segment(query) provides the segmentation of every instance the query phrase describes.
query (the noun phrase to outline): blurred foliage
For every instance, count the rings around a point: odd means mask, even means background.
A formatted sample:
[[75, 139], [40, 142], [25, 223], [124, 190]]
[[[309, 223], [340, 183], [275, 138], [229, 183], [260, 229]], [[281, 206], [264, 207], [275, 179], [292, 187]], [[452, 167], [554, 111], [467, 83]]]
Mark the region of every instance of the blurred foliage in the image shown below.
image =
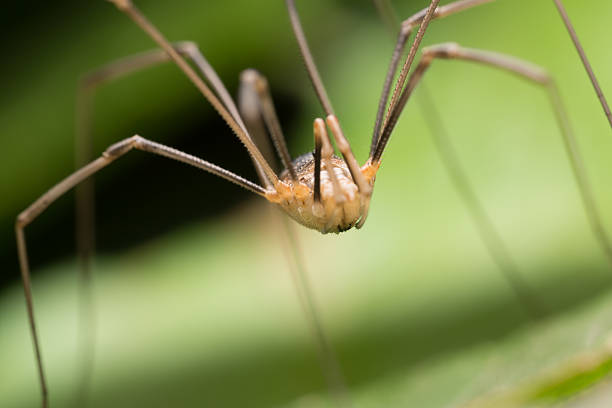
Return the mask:
[[[471, 403], [492, 406], [561, 403], [579, 407], [591, 395], [584, 390], [609, 372], [608, 340], [612, 321], [609, 268], [589, 230], [553, 116], [542, 90], [513, 76], [470, 63], [435, 61], [425, 81], [477, 190], [539, 302], [547, 309], [546, 319], [530, 320], [488, 255], [439, 160], [418, 107], [418, 92], [407, 108], [390, 143], [376, 185], [370, 217], [364, 229], [327, 237], [296, 226], [322, 315], [336, 349], [355, 405], [441, 407]], [[95, 267], [96, 356], [90, 406], [331, 406], [310, 333], [296, 300], [277, 232], [264, 204], [228, 184], [179, 165], [133, 153], [104, 171], [98, 179], [101, 245], [129, 250], [100, 253]], [[102, 2], [34, 15], [34, 21], [9, 26], [17, 32], [14, 56], [2, 69], [7, 82], [0, 104], [0, 118], [4, 126], [0, 175], [0, 241], [11, 278], [0, 297], [0, 405], [11, 407], [37, 406], [38, 385], [12, 241], [12, 220], [21, 209], [72, 170], [74, 91], [78, 75], [117, 57], [151, 48], [151, 42], [109, 4]], [[300, 61], [282, 2], [236, 2], [139, 2], [143, 10], [171, 40], [195, 39], [233, 94], [241, 68], [256, 67], [270, 79], [293, 156], [312, 149], [312, 119], [321, 114]], [[556, 78], [566, 101], [607, 226], [612, 227], [612, 191], [609, 187], [612, 147], [609, 129], [552, 1], [502, 0], [432, 24], [425, 43], [450, 42], [512, 54], [546, 67]], [[135, 132], [196, 154], [254, 178], [247, 156], [211, 109], [173, 66], [154, 68], [104, 88], [96, 98], [95, 151]], [[303, 22], [335, 109], [361, 163], [366, 158], [377, 101], [393, 43], [368, 2], [298, 2]], [[76, 269], [70, 251], [71, 196], [60, 200], [27, 229], [32, 257], [66, 244], [57, 261], [34, 269], [34, 296], [53, 406], [71, 406], [77, 381]], [[610, 1], [564, 1], [608, 96], [612, 87], [612, 60], [605, 30], [612, 15]], [[425, 6], [426, 1], [395, 2], [402, 17]], [[154, 235], [156, 224], [183, 225], [164, 235]], [[605, 380], [592, 389], [592, 395], [610, 395]], [[138, 228], [142, 233], [130, 236], [126, 228]]]

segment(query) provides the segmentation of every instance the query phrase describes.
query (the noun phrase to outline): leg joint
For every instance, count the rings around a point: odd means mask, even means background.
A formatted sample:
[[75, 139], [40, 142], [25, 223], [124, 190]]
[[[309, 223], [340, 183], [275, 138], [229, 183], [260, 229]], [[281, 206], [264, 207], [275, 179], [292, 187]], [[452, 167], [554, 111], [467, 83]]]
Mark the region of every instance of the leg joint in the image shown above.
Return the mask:
[[136, 147], [142, 146], [143, 138], [137, 135], [133, 135], [135, 136], [130, 137], [114, 144], [109, 147], [104, 151], [103, 156], [110, 159], [114, 159], [124, 154], [128, 151]]
[[245, 83], [250, 84], [260, 97], [268, 92], [268, 83], [266, 78], [260, 74], [260, 72], [253, 68], [249, 68], [242, 71], [240, 75], [240, 80]]
[[175, 43], [175, 48], [178, 52], [190, 57], [194, 60], [194, 56], [199, 55], [200, 51], [198, 46], [195, 42], [191, 41], [180, 41], [182, 42]]
[[20, 229], [26, 226], [29, 222], [29, 218], [25, 212], [21, 212], [16, 218], [15, 223], [15, 230]]
[[444, 58], [454, 58], [460, 55], [460, 51], [461, 47], [457, 43], [451, 42], [433, 45], [425, 48], [422, 50], [423, 57], [427, 57], [430, 59], [435, 57]]

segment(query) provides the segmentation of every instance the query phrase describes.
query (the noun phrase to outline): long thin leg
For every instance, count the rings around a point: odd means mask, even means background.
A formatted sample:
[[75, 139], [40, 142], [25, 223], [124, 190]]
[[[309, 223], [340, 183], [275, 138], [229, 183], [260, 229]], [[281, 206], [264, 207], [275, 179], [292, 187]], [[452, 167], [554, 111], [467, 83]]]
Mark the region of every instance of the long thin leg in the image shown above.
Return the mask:
[[318, 98], [327, 116], [334, 114], [334, 112], [330, 101], [328, 97], [308, 46], [305, 35], [300, 22], [299, 16], [296, 9], [294, 0], [286, 0], [286, 2], [292, 27], [308, 72], [310, 78]]
[[286, 143], [274, 106], [266, 78], [257, 71], [253, 69], [249, 69], [242, 72], [241, 77], [241, 86], [244, 85], [243, 92], [251, 92], [255, 95], [254, 101], [264, 119], [265, 124], [269, 132], [274, 145], [283, 165], [288, 171], [293, 181], [297, 181], [297, 176]]
[[291, 259], [289, 259], [290, 269], [297, 294], [305, 316], [309, 323], [308, 325], [312, 332], [318, 347], [317, 348], [320, 360], [330, 391], [337, 401], [339, 406], [344, 407], [350, 406], [350, 400], [346, 386], [346, 382], [343, 375], [338, 359], [324, 327], [306, 271], [304, 265], [304, 261], [301, 256], [299, 243], [293, 225], [289, 221], [287, 217], [282, 214], [282, 221], [284, 233], [287, 238], [287, 242], [285, 242], [286, 250], [291, 255]]
[[[331, 392], [342, 406], [346, 406], [348, 402], [348, 395], [343, 375], [338, 360], [322, 322], [301, 253], [296, 233], [284, 214], [279, 214], [275, 211], [274, 218], [282, 218], [283, 230], [283, 236], [282, 243], [287, 260], [298, 299], [316, 343], [321, 366]], [[262, 152], [271, 151], [270, 144], [264, 126], [268, 131], [283, 162], [290, 165], [289, 169], [294, 171], [287, 147], [274, 108], [266, 79], [258, 71], [251, 69], [247, 69], [241, 73], [241, 83], [239, 93], [239, 102], [240, 110], [250, 132]], [[319, 206], [319, 211], [322, 212], [320, 196], [321, 138], [315, 138], [315, 175], [314, 200]], [[328, 152], [330, 158], [333, 152], [328, 140]], [[265, 175], [261, 175], [262, 183], [265, 179]], [[296, 175], [293, 180], [298, 180]]]
[[610, 265], [612, 266], [612, 248], [610, 240], [601, 220], [600, 213], [595, 200], [573, 132], [569, 124], [566, 113], [554, 82], [544, 69], [515, 58], [495, 53], [465, 48], [453, 43], [448, 43], [429, 47], [423, 50], [423, 56], [419, 64], [412, 74], [401, 96], [398, 101], [397, 108], [389, 118], [389, 127], [383, 134], [373, 160], [379, 161], [390, 134], [397, 121], [406, 102], [434, 58], [467, 60], [487, 65], [505, 70], [544, 86], [547, 91], [562, 134], [564, 143], [581, 196], [588, 220], [595, 236]]
[[[77, 90], [76, 135], [76, 160], [78, 168], [88, 162], [91, 156], [91, 118], [93, 98], [98, 87], [142, 69], [171, 60], [166, 50], [156, 49], [134, 55], [114, 61], [84, 75], [79, 81]], [[214, 70], [206, 60], [194, 42], [180, 42], [172, 44], [176, 52], [188, 58], [194, 63], [201, 73], [211, 84], [225, 106], [230, 112], [241, 128], [245, 128], [237, 109], [230, 95]]]
[[[79, 295], [79, 362], [78, 376], [80, 384], [77, 388], [77, 406], [84, 406], [94, 363], [95, 318], [92, 287], [91, 260], [95, 246], [95, 218], [94, 181], [91, 177], [76, 187], [75, 199], [76, 203], [75, 219], [77, 250], [80, 274]], [[162, 49], [148, 51], [113, 61], [83, 75], [78, 83], [76, 99], [75, 149], [77, 170], [91, 160], [92, 152], [91, 118], [94, 97], [98, 88], [110, 82], [151, 66], [170, 61], [168, 54]], [[179, 42], [172, 45], [178, 53], [191, 60], [205, 79], [209, 81], [213, 89], [236, 121], [244, 130], [244, 124], [232, 99], [217, 74], [193, 42]]]
[[48, 407], [48, 393], [41, 356], [41, 352], [34, 317], [30, 276], [24, 232], [24, 228], [43, 212], [48, 206], [65, 193], [90, 176], [97, 172], [128, 152], [137, 149], [179, 161], [209, 172], [234, 183], [260, 196], [265, 196], [266, 191], [260, 186], [251, 182], [220, 167], [191, 155], [158, 143], [153, 142], [136, 135], [111, 145], [100, 157], [75, 172], [50, 189], [26, 209], [17, 217], [15, 227], [19, 259], [31, 332], [36, 356], [42, 395], [42, 407]]
[[[372, 186], [367, 183], [350, 148], [350, 144], [344, 135], [341, 129], [338, 121], [334, 113], [326, 93], [307, 43], [299, 18], [295, 5], [295, 0], [286, 0], [288, 10], [293, 30], [300, 48], [300, 51], [305, 61], [308, 73], [314, 88], [323, 107], [327, 114], [327, 122], [334, 136], [336, 143], [344, 158], [349, 168], [353, 180], [358, 187], [362, 198], [362, 217], [357, 225], [358, 229], [364, 224], [366, 217], [372, 190]], [[431, 4], [437, 4], [440, 0], [433, 0]], [[315, 130], [317, 127], [316, 120], [315, 122]]]
[[[479, 232], [492, 257], [498, 265], [530, 314], [536, 316], [542, 315], [542, 309], [531, 295], [528, 287], [523, 284], [514, 262], [495, 228], [474, 191], [445, 131], [442, 119], [435, 109], [427, 89], [422, 85], [420, 107], [425, 115], [431, 118], [426, 122], [432, 129], [434, 141], [443, 163], [472, 216]], [[423, 9], [402, 22], [398, 28], [397, 19], [389, 0], [373, 0], [383, 20], [392, 33], [397, 32], [398, 37], [384, 83], [374, 127], [370, 152], [370, 157], [374, 154], [382, 128], [382, 118], [389, 95], [391, 84], [408, 39], [414, 29], [426, 15], [427, 9]], [[611, 120], [610, 111], [606, 101], [561, 1], [554, 0], [557, 7], [585, 67], [608, 119]], [[494, 0], [459, 0], [437, 8], [432, 16], [432, 20], [448, 16], [473, 7], [492, 2]]]
[[[538, 318], [544, 315], [545, 310], [524, 280], [517, 265], [506, 246], [499, 232], [490, 218], [470, 181], [464, 168], [454, 148], [441, 116], [432, 100], [428, 89], [422, 82], [420, 92], [421, 99], [419, 105], [426, 119], [426, 123], [430, 128], [432, 137], [441, 161], [457, 192], [463, 201], [471, 217], [475, 227], [486, 249], [529, 316], [533, 318]], [[401, 26], [395, 25], [389, 27], [391, 32], [399, 31], [399, 37], [393, 55], [390, 68], [383, 87], [383, 91], [379, 105], [371, 148], [371, 155], [374, 151], [382, 116], [388, 97], [391, 82], [407, 40], [416, 24], [427, 13], [425, 9], [403, 22]], [[438, 18], [491, 0], [463, 0], [439, 7], [435, 11], [432, 19]], [[381, 16], [386, 21], [397, 22], [395, 12], [389, 0], [375, 0], [378, 10], [385, 10], [390, 17]]]
[[578, 38], [574, 28], [561, 0], [553, 0], [559, 12], [577, 51], [587, 73], [606, 116], [611, 127], [612, 127], [612, 113], [605, 97], [584, 50]]
[[18, 217], [15, 227], [16, 238], [18, 250], [18, 254], [25, 295], [28, 317], [35, 353], [37, 363], [38, 373], [41, 388], [42, 408], [48, 407], [48, 390], [44, 371], [42, 363], [41, 353], [34, 316], [29, 266], [25, 242], [23, 227], [20, 222]]
[[423, 82], [419, 94], [420, 98], [419, 105], [423, 114], [426, 118], [425, 122], [430, 129], [434, 144], [448, 175], [452, 181], [458, 193], [464, 202], [483, 243], [504, 278], [529, 316], [534, 319], [541, 318], [546, 314], [546, 310], [540, 301], [536, 298], [528, 284], [524, 280], [514, 259], [511, 255], [502, 238], [477, 195], [462, 164], [445, 127], [428, 91], [424, 93]]
[[219, 114], [233, 131], [244, 145], [252, 158], [264, 171], [271, 183], [275, 186], [279, 183], [279, 179], [265, 159], [244, 128], [234, 119], [230, 113], [193, 69], [176, 51], [168, 41], [154, 25], [132, 4], [131, 0], [108, 0], [116, 5], [117, 8], [126, 14], [146, 33], [161, 47], [192, 82]]
[[[421, 10], [402, 22], [399, 30], [398, 37], [389, 68], [384, 82], [374, 127], [370, 153], [372, 155], [376, 147], [383, 126], [382, 118], [389, 95], [391, 84], [407, 41], [415, 27], [423, 21], [429, 8]], [[607, 102], [586, 55], [568, 16], [561, 0], [553, 0], [559, 12], [584, 66], [611, 127], [612, 125], [612, 114]], [[431, 20], [443, 18], [474, 7], [494, 1], [495, 0], [459, 0], [437, 8], [432, 15]], [[393, 10], [388, 0], [374, 0], [376, 7], [380, 11], [384, 21], [393, 23], [397, 19], [393, 18]], [[401, 75], [400, 79], [403, 87], [405, 75]], [[396, 102], [392, 101], [389, 109]], [[407, 73], [408, 69], [402, 69]]]
[[[375, 122], [372, 135], [370, 150], [370, 156], [373, 155], [378, 142], [382, 127], [382, 120], [389, 96], [393, 79], [397, 70], [401, 56], [403, 52], [410, 33], [406, 33], [403, 29], [400, 30], [398, 39], [393, 52], [390, 64], [383, 85], [381, 96], [379, 100]], [[381, 0], [375, 2], [377, 5], [381, 3]], [[383, 3], [389, 5], [388, 0]]]
[[[92, 147], [91, 122], [93, 99], [97, 88], [107, 83], [142, 69], [161, 63], [169, 61], [170, 57], [164, 50], [158, 49], [141, 53], [114, 61], [84, 75], [78, 83], [76, 102], [76, 167], [80, 168], [90, 160]], [[77, 187], [76, 205], [77, 209], [77, 238], [80, 248], [82, 268], [89, 268], [88, 256], [93, 250], [93, 180], [87, 180]], [[172, 45], [178, 53], [188, 58], [194, 63], [201, 73], [211, 84], [225, 106], [241, 127], [245, 128], [244, 124], [233, 101], [225, 87], [214, 70], [206, 60], [199, 50], [196, 44], [192, 42], [179, 42]]]
[[[382, 127], [382, 119], [389, 95], [393, 78], [398, 68], [399, 62], [405, 48], [407, 41], [415, 27], [421, 23], [427, 14], [429, 7], [421, 10], [402, 22], [397, 28], [396, 26], [397, 18], [393, 8], [389, 0], [373, 0], [375, 5], [388, 29], [398, 36], [389, 67], [383, 84], [383, 88], [379, 102], [377, 112], [372, 138], [370, 152], [370, 156], [374, 153]], [[431, 16], [431, 20], [438, 19], [476, 6], [494, 1], [495, 0], [459, 0], [446, 5], [437, 7]]]
[[414, 39], [404, 64], [400, 72], [400, 75], [393, 92], [387, 113], [387, 116], [383, 125], [383, 130], [386, 126], [390, 116], [394, 108], [398, 101], [399, 96], [404, 86], [407, 77], [423, 37], [439, 3], [439, 0], [432, 0], [423, 18], [420, 23], [419, 29]]
[[[257, 96], [242, 78], [244, 71], [242, 72], [238, 93], [238, 105], [240, 113], [245, 123], [251, 137], [273, 169], [278, 173], [280, 169], [272, 146], [258, 105]], [[273, 188], [270, 182], [267, 178], [262, 168], [254, 162], [261, 183], [269, 189]]]
[[[153, 49], [113, 61], [83, 75], [79, 82], [78, 99], [84, 101], [91, 97], [97, 87], [143, 69], [166, 62], [172, 59], [164, 49]], [[177, 53], [193, 62], [202, 75], [210, 84], [225, 107], [240, 127], [245, 128], [237, 109], [230, 95], [214, 69], [208, 62], [195, 43], [190, 41], [174, 42], [171, 45]]]

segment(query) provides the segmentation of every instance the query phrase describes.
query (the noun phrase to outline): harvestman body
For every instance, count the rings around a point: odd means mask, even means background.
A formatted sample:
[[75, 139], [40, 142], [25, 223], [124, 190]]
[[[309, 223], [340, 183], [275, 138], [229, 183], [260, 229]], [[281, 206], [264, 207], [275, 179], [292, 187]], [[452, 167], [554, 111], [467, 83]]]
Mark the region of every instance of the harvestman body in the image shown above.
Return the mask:
[[[612, 253], [606, 232], [603, 228], [570, 127], [554, 83], [545, 71], [528, 63], [503, 55], [461, 47], [453, 43], [436, 45], [423, 50], [423, 56], [411, 74], [411, 67], [422, 39], [431, 20], [444, 17], [493, 0], [460, 0], [438, 7], [439, 0], [433, 0], [428, 7], [402, 23], [378, 108], [369, 157], [363, 166], [359, 166], [328, 99], [307, 44], [293, 0], [286, 0], [293, 29], [316, 93], [326, 114], [326, 119], [316, 118], [313, 125], [315, 150], [291, 161], [276, 115], [265, 78], [253, 70], [246, 70], [241, 77], [240, 110], [236, 105], [212, 68], [193, 43], [171, 44], [133, 5], [130, 0], [109, 0], [140, 26], [163, 50], [137, 56], [108, 67], [105, 79], [93, 78], [92, 84], [139, 68], [169, 59], [175, 62], [212, 105], [246, 147], [255, 165], [262, 185], [256, 184], [204, 160], [136, 135], [112, 145], [97, 159], [84, 166], [52, 188], [17, 217], [16, 234], [29, 318], [42, 390], [42, 406], [48, 406], [48, 395], [34, 318], [30, 281], [25, 242], [24, 229], [58, 197], [129, 151], [136, 149], [178, 160], [217, 175], [263, 197], [282, 208], [285, 212], [302, 225], [327, 233], [362, 227], [366, 220], [375, 179], [385, 147], [407, 101], [434, 59], [457, 59], [477, 62], [513, 73], [543, 86], [548, 92], [559, 123], [589, 220], [597, 238], [612, 265]], [[280, 175], [276, 174], [254, 141], [261, 138], [262, 129], [267, 129], [285, 169]], [[597, 92], [608, 119], [612, 126], [612, 116], [560, 1], [554, 0], [564, 20]], [[419, 28], [391, 95], [391, 85], [409, 37], [416, 26]], [[375, 2], [384, 17], [393, 26], [389, 4], [381, 0]], [[504, 256], [503, 247], [494, 242], [489, 249], [495, 258]], [[343, 157], [335, 157], [328, 129]], [[199, 76], [183, 57], [189, 58], [200, 71]], [[481, 231], [486, 240], [496, 241], [496, 237]], [[444, 160], [453, 161], [450, 157], [442, 155]], [[257, 103], [245, 103], [249, 98]]]

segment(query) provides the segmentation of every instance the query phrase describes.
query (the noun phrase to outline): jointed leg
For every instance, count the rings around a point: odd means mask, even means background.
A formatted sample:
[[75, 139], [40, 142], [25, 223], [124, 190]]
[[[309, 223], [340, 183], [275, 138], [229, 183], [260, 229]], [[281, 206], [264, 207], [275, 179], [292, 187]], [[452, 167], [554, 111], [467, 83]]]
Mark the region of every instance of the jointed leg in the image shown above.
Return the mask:
[[283, 232], [287, 240], [283, 240], [283, 245], [287, 254], [293, 281], [305, 316], [309, 323], [309, 327], [312, 331], [316, 341], [320, 360], [330, 391], [335, 398], [340, 408], [346, 408], [350, 406], [350, 399], [347, 391], [344, 377], [338, 359], [326, 332], [315, 300], [301, 254], [300, 247], [294, 225], [283, 213], [279, 218], [283, 225]]
[[406, 102], [434, 58], [449, 59], [461, 59], [481, 63], [502, 69], [544, 86], [548, 93], [555, 114], [562, 133], [564, 144], [570, 160], [574, 174], [591, 228], [610, 264], [612, 267], [612, 247], [607, 233], [603, 225], [575, 138], [568, 121], [566, 113], [554, 82], [547, 73], [539, 67], [515, 58], [495, 53], [461, 47], [453, 42], [429, 47], [423, 50], [423, 56], [419, 64], [412, 74], [394, 109], [389, 118], [389, 126], [385, 128], [372, 159], [373, 162], [379, 162], [385, 146]]
[[[171, 60], [164, 50], [159, 49], [141, 53], [114, 61], [84, 75], [79, 82], [77, 90], [76, 103], [76, 162], [76, 167], [80, 168], [90, 161], [92, 154], [91, 120], [93, 100], [97, 88], [107, 83], [142, 69]], [[87, 180], [77, 188], [77, 241], [80, 247], [79, 253], [84, 254], [82, 261], [83, 268], [88, 269], [87, 259], [93, 248], [93, 187], [92, 180]], [[196, 44], [191, 42], [180, 42], [172, 45], [178, 53], [190, 59], [209, 82], [226, 107], [243, 129], [244, 127], [235, 104], [214, 70], [208, 63], [199, 50]]]
[[19, 259], [25, 294], [29, 320], [36, 356], [42, 393], [42, 407], [48, 407], [48, 394], [35, 322], [32, 299], [30, 277], [25, 239], [24, 228], [28, 225], [52, 203], [58, 198], [84, 180], [97, 172], [131, 150], [136, 149], [155, 154], [186, 163], [221, 177], [261, 196], [265, 196], [265, 190], [260, 186], [230, 172], [220, 167], [193, 156], [167, 146], [147, 140], [139, 136], [133, 136], [110, 146], [100, 157], [75, 172], [50, 189], [20, 214], [17, 218], [15, 228]]
[[[372, 155], [377, 144], [382, 128], [382, 119], [389, 96], [391, 85], [399, 64], [400, 59], [404, 51], [407, 41], [415, 27], [421, 23], [427, 14], [431, 7], [423, 9], [402, 22], [399, 27], [395, 27], [397, 18], [389, 0], [373, 0], [387, 26], [395, 33], [399, 29], [397, 41], [394, 49], [389, 67], [384, 81], [383, 88], [379, 102], [372, 138], [370, 153]], [[438, 19], [476, 6], [494, 1], [495, 0], [459, 0], [443, 6], [436, 7], [431, 16], [431, 20]], [[396, 89], [400, 89], [404, 86], [406, 77], [412, 62], [409, 57], [407, 60], [407, 67], [403, 68]], [[416, 49], [411, 49], [412, 59], [416, 53]]]
[[[321, 319], [300, 251], [295, 232], [285, 216], [281, 214], [283, 229], [281, 241], [284, 247], [296, 293], [309, 327], [313, 334], [317, 347], [323, 371], [332, 394], [336, 396], [340, 404], [344, 406], [348, 400], [345, 383], [340, 366]], [[265, 155], [266, 150], [272, 155], [271, 147], [265, 128], [266, 126], [274, 142], [276, 149], [286, 168], [293, 172], [293, 179], [298, 180], [276, 115], [266, 79], [259, 73], [251, 68], [242, 72], [239, 94], [239, 107], [242, 115], [253, 139]], [[315, 186], [314, 199], [318, 206], [319, 213], [322, 214], [320, 195], [321, 137], [315, 137]], [[330, 159], [333, 151], [327, 138], [327, 153]], [[260, 177], [264, 183], [266, 177], [260, 173]], [[270, 163], [272, 158], [266, 157]]]
[[193, 69], [176, 51], [163, 35], [133, 4], [131, 0], [108, 0], [116, 5], [116, 7], [127, 15], [164, 50], [175, 63], [185, 74], [219, 114], [233, 131], [244, 145], [252, 158], [260, 166], [271, 183], [275, 186], [279, 183], [279, 179], [252, 140], [243, 126], [234, 119], [229, 111], [219, 100]]
[[[407, 41], [417, 24], [421, 24], [427, 14], [428, 8], [420, 11], [402, 22], [399, 30], [398, 37], [389, 68], [386, 75], [381, 96], [379, 103], [374, 127], [370, 154], [373, 154], [383, 129], [382, 118], [389, 95], [391, 84]], [[586, 55], [564, 8], [561, 0], [553, 0], [559, 12], [585, 68], [606, 116], [612, 127], [612, 114]], [[489, 3], [495, 0], [459, 0], [436, 8], [431, 19], [438, 19], [484, 4]], [[393, 10], [388, 0], [373, 0], [387, 24], [392, 23], [396, 20], [393, 15]], [[406, 77], [412, 62], [409, 55], [394, 91], [394, 95], [404, 86]], [[391, 110], [396, 101], [396, 97], [394, 96], [388, 109]], [[411, 48], [411, 56], [413, 51]]]
[[[426, 119], [426, 123], [430, 128], [433, 140], [445, 169], [472, 218], [473, 223], [489, 254], [500, 270], [506, 280], [529, 315], [535, 318], [542, 316], [544, 311], [540, 304], [524, 281], [513, 258], [475, 191], [445, 129], [442, 116], [439, 114], [425, 85], [421, 84], [419, 105]], [[387, 100], [391, 82], [404, 49], [407, 40], [416, 24], [424, 17], [426, 8], [403, 22], [401, 26], [395, 23], [389, 27], [393, 34], [399, 30], [399, 36], [385, 82], [377, 114], [370, 154], [374, 153], [379, 134], [382, 117]], [[436, 8], [433, 18], [438, 18], [491, 0], [463, 0]], [[376, 0], [377, 7], [381, 10], [388, 9], [387, 14], [391, 14], [391, 18], [381, 15], [385, 21], [397, 21], [393, 8], [388, 0]]]
[[[480, 234], [492, 257], [498, 265], [519, 298], [523, 299], [523, 303], [530, 313], [536, 317], [542, 314], [541, 308], [529, 292], [529, 288], [523, 284], [514, 262], [495, 228], [475, 193], [445, 131], [441, 117], [436, 111], [426, 88], [420, 90], [423, 101], [420, 105], [425, 116], [429, 116], [427, 123], [432, 129], [434, 141], [443, 163], [468, 209]], [[407, 41], [413, 30], [422, 20], [428, 9], [422, 10], [405, 20], [400, 25], [389, 0], [373, 0], [383, 20], [392, 33], [398, 32], [398, 37], [384, 84], [374, 127], [370, 152], [370, 156], [374, 155], [382, 129], [382, 118], [389, 95], [391, 84]], [[608, 106], [569, 19], [560, 0], [554, 0], [564, 22], [587, 71], [606, 114], [612, 125], [612, 120]], [[483, 4], [491, 2], [493, 0], [459, 0], [437, 8], [432, 19], [441, 18]], [[604, 237], [603, 241], [607, 242], [603, 228], [595, 227], [599, 235]], [[598, 218], [595, 210], [595, 217], [589, 216], [590, 220]]]
[[486, 249], [507, 283], [516, 296], [524, 310], [531, 318], [536, 319], [543, 317], [547, 312], [545, 305], [535, 296], [531, 288], [525, 281], [518, 266], [507, 247], [471, 183], [445, 126], [431, 98], [430, 92], [421, 85], [418, 96], [420, 100], [418, 101], [426, 123], [430, 130], [434, 144], [446, 171], [460, 197], [463, 201], [471, 217], [474, 225]]
[[[255, 109], [250, 115], [250, 122], [256, 121], [262, 116], [278, 154], [284, 167], [288, 170], [293, 181], [297, 181], [297, 177], [276, 112], [274, 106], [266, 78], [254, 69], [249, 69], [242, 72], [241, 77], [241, 94], [243, 98], [248, 98], [255, 104]], [[249, 98], [249, 96], [247, 92], [251, 94]], [[254, 109], [246, 109], [250, 111]]]
[[[306, 65], [309, 76], [314, 87], [320, 102], [327, 114], [327, 122], [331, 129], [337, 144], [347, 164], [354, 182], [358, 186], [362, 199], [362, 217], [357, 225], [358, 229], [362, 226], [367, 216], [367, 212], [372, 189], [361, 172], [348, 142], [341, 129], [338, 121], [334, 113], [313, 60], [299, 19], [294, 0], [286, 0], [287, 7], [289, 12], [292, 27]], [[440, 0], [433, 0], [431, 7], [432, 11]], [[317, 123], [315, 120], [315, 134], [322, 131], [317, 129]]]
[[[84, 75], [78, 83], [76, 102], [77, 109], [76, 116], [76, 160], [77, 168], [86, 164], [91, 158], [92, 143], [91, 136], [91, 121], [93, 98], [98, 87], [139, 70], [170, 60], [168, 54], [162, 49], [145, 52], [114, 61]], [[193, 62], [202, 74], [211, 84], [225, 106], [243, 129], [244, 127], [237, 109], [231, 97], [216, 73], [201, 53], [195, 43], [189, 42], [182, 42], [173, 44], [174, 49], [180, 54], [185, 56]], [[92, 201], [93, 191], [90, 183], [86, 182], [77, 189], [77, 213], [83, 213], [76, 219], [85, 219], [92, 212], [88, 210], [81, 203]], [[80, 230], [88, 231], [88, 228], [78, 228]], [[78, 238], [78, 242], [87, 241]], [[88, 204], [89, 208], [94, 204]], [[82, 234], [79, 238], [85, 238]]]
[[[95, 337], [95, 318], [91, 284], [91, 259], [95, 246], [94, 230], [95, 226], [94, 193], [93, 179], [88, 179], [76, 187], [76, 221], [76, 237], [80, 274], [79, 297], [79, 375], [80, 384], [77, 395], [77, 405], [85, 405], [88, 387], [93, 367], [93, 344]], [[157, 49], [144, 52], [114, 61], [84, 75], [78, 83], [76, 102], [76, 131], [75, 148], [77, 169], [83, 166], [91, 160], [92, 154], [91, 119], [94, 96], [98, 88], [110, 82], [151, 66], [170, 61], [168, 54], [163, 50]], [[244, 124], [231, 97], [216, 73], [193, 42], [179, 42], [172, 45], [177, 52], [191, 60], [216, 93], [236, 121], [244, 129]]]
[[[84, 75], [79, 81], [77, 95], [77, 106], [80, 111], [77, 114], [78, 143], [82, 141], [78, 134], [86, 135], [89, 131], [92, 99], [97, 88], [105, 84], [140, 70], [172, 60], [164, 49], [155, 49], [120, 59], [107, 64]], [[215, 71], [205, 58], [195, 43], [186, 41], [171, 44], [176, 52], [192, 61], [198, 69], [203, 77], [208, 81], [233, 118], [239, 123], [240, 127], [245, 128], [232, 98]]]
[[[76, 159], [77, 169], [83, 166], [90, 160], [92, 147], [91, 132], [91, 119], [93, 100], [97, 88], [107, 83], [142, 69], [165, 62], [170, 61], [168, 53], [161, 49], [157, 49], [141, 53], [114, 61], [84, 75], [79, 82], [77, 91], [76, 134]], [[76, 203], [77, 223], [77, 241], [81, 258], [82, 269], [86, 272], [84, 276], [88, 276], [89, 263], [88, 259], [93, 249], [93, 185], [92, 180], [87, 180], [77, 187]], [[246, 129], [231, 97], [215, 71], [202, 54], [194, 42], [179, 42], [172, 45], [176, 52], [191, 60], [196, 66], [204, 78], [210, 82], [214, 90], [240, 127]]]
[[[483, 63], [507, 70], [543, 85], [553, 85], [548, 75], [543, 69], [512, 57], [494, 53], [464, 48], [454, 43], [447, 43], [429, 47], [424, 49], [422, 59], [411, 75], [406, 86], [389, 114], [378, 144], [371, 159], [376, 162], [380, 161], [381, 156], [385, 148], [389, 138], [409, 97], [424, 74], [429, 67], [434, 58], [451, 58], [468, 60]], [[561, 122], [563, 131], [567, 131], [565, 127]], [[555, 109], [558, 107], [554, 105]]]
[[[278, 173], [280, 169], [264, 122], [258, 104], [257, 96], [243, 79], [244, 71], [241, 75], [240, 83], [238, 93], [238, 105], [240, 114], [245, 123], [247, 129], [251, 138], [260, 150], [265, 158], [274, 170]], [[266, 176], [263, 168], [253, 161], [261, 183], [268, 189], [274, 188]]]
[[393, 92], [384, 124], [382, 125], [383, 129], [386, 127], [390, 115], [404, 86], [408, 73], [409, 72], [423, 37], [439, 3], [439, 0], [432, 0], [424, 15], [420, 24], [419, 29], [414, 39], [408, 54]]

